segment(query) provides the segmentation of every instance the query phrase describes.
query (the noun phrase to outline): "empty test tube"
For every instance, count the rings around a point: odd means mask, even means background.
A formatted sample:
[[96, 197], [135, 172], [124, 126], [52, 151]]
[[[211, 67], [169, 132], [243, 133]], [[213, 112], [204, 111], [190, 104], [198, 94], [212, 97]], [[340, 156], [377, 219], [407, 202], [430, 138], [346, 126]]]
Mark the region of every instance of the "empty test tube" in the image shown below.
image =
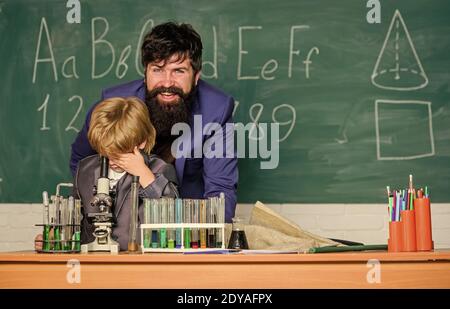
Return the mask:
[[[225, 222], [225, 196], [223, 192], [221, 192], [218, 201], [218, 205], [217, 212], [218, 210], [217, 217], [217, 223], [221, 223], [224, 224]], [[218, 229], [217, 238], [216, 237], [217, 247], [221, 247], [225, 245], [225, 244], [222, 243], [222, 229]]]
[[138, 216], [139, 198], [138, 194], [139, 186], [139, 176], [132, 176], [131, 193], [131, 198], [132, 200], [130, 212], [130, 226], [129, 230], [128, 251], [131, 252], [135, 252], [138, 250], [137, 237]]
[[[144, 224], [149, 224], [151, 223], [150, 216], [151, 211], [150, 208], [150, 202], [151, 200], [147, 198], [145, 198], [144, 201]], [[147, 228], [145, 228], [143, 232], [144, 236], [143, 245], [144, 243], [144, 248], [150, 248], [151, 240], [151, 230]]]
[[[200, 223], [207, 223], [206, 200], [203, 199], [199, 201], [200, 205]], [[201, 228], [203, 229], [200, 229], [200, 248], [205, 248], [207, 247], [207, 243], [206, 238], [207, 231], [205, 228]]]
[[[183, 213], [183, 200], [178, 198], [176, 199], [175, 200], [175, 222], [178, 223], [183, 223], [183, 218], [184, 220]], [[175, 232], [176, 232], [175, 240], [175, 244], [176, 248], [181, 248], [182, 246], [182, 236], [181, 238], [182, 229], [178, 228], [177, 228]]]

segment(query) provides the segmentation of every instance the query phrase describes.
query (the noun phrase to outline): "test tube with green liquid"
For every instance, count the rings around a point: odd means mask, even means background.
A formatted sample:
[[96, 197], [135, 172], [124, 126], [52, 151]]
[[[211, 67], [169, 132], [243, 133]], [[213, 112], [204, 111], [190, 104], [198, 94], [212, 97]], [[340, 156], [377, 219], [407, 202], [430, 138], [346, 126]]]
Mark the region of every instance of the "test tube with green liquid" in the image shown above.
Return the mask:
[[74, 199], [71, 195], [67, 201], [66, 217], [65, 228], [65, 238], [66, 236], [65, 250], [69, 251], [72, 250], [72, 244], [73, 230], [74, 210]]
[[80, 251], [81, 247], [81, 225], [80, 227], [81, 221], [81, 200], [79, 199], [75, 199], [74, 206], [75, 207], [74, 212], [74, 234], [73, 239], [74, 241], [73, 250], [78, 251]]
[[49, 236], [50, 232], [49, 217], [49, 200], [47, 191], [42, 192], [43, 202], [43, 223], [44, 227], [43, 232], [43, 242], [42, 247], [43, 251], [49, 251], [50, 249]]
[[[189, 199], [185, 199], [183, 200], [184, 208], [184, 223], [191, 223], [191, 200]], [[184, 228], [184, 248], [187, 249], [191, 248], [191, 229], [189, 228]]]
[[66, 234], [67, 220], [68, 200], [61, 196], [60, 199], [60, 236], [61, 242], [60, 247], [62, 251], [66, 250], [66, 244], [67, 246], [66, 239], [67, 241]]
[[55, 217], [54, 236], [54, 246], [53, 250], [57, 251], [61, 250], [61, 239], [60, 235], [61, 221], [61, 202], [59, 196], [55, 196], [54, 200], [55, 204]]
[[[151, 199], [150, 201], [151, 223], [156, 224], [160, 223], [159, 221], [160, 217], [159, 210], [159, 199]], [[159, 244], [159, 236], [158, 229], [152, 229], [152, 231], [151, 244], [152, 248], [158, 248]]]

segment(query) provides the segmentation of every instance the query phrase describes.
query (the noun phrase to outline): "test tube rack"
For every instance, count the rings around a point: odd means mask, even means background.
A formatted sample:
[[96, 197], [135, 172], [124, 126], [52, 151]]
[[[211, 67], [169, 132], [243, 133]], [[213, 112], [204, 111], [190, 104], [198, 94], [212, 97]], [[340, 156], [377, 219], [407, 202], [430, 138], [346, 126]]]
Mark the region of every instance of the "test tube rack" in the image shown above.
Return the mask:
[[[141, 250], [143, 253], [148, 252], [163, 252], [167, 253], [172, 252], [176, 253], [191, 252], [201, 252], [214, 251], [220, 249], [225, 249], [225, 223], [167, 223], [163, 224], [159, 223], [159, 224], [140, 224], [141, 234]], [[211, 229], [209, 228], [219, 229], [222, 231], [221, 236], [222, 243], [221, 247], [205, 248], [185, 248], [184, 243], [184, 239], [185, 229]], [[150, 248], [144, 246], [144, 234], [145, 230], [157, 230], [160, 229], [181, 229], [181, 248]]]
[[[35, 250], [38, 253], [80, 253], [80, 239], [74, 239], [66, 240], [58, 239], [46, 240], [35, 240], [36, 243], [42, 243], [42, 249]], [[50, 231], [54, 231], [58, 230], [59, 231], [66, 228], [72, 228], [70, 229], [76, 228], [81, 226], [78, 224], [65, 224], [61, 225], [49, 224]], [[34, 226], [39, 226], [45, 228], [46, 225], [42, 224], [37, 224]]]
[[56, 188], [56, 194], [51, 196], [51, 205], [49, 202], [47, 192], [43, 192], [43, 196], [44, 216], [42, 224], [35, 224], [35, 225], [43, 228], [43, 240], [35, 240], [36, 243], [42, 243], [42, 249], [36, 250], [39, 253], [76, 253], [80, 252], [80, 229], [81, 209], [81, 201], [70, 198], [64, 198], [60, 193], [61, 187], [72, 187], [73, 183], [59, 183]]

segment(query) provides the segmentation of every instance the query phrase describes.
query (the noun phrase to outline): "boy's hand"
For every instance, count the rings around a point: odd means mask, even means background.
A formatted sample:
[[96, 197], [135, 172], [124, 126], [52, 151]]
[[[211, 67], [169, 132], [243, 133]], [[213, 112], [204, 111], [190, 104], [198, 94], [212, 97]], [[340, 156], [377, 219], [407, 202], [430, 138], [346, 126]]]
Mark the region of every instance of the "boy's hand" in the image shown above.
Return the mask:
[[137, 147], [135, 147], [132, 153], [128, 153], [119, 155], [118, 157], [115, 161], [120, 167], [131, 175], [140, 176], [144, 168], [146, 168], [146, 165], [143, 157], [139, 151]]
[[135, 147], [132, 153], [123, 154], [118, 156], [117, 164], [124, 170], [128, 173], [135, 176], [139, 176], [139, 181], [142, 187], [145, 188], [155, 180], [155, 176], [147, 166], [142, 155], [137, 147]]

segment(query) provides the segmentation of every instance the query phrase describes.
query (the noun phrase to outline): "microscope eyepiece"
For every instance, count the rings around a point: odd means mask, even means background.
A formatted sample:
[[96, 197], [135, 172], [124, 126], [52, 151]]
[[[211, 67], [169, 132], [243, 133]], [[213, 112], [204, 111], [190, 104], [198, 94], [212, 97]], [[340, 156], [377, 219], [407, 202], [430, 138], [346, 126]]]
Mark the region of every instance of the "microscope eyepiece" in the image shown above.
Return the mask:
[[107, 157], [101, 156], [100, 160], [101, 160], [100, 178], [108, 178], [108, 177], [109, 159]]

